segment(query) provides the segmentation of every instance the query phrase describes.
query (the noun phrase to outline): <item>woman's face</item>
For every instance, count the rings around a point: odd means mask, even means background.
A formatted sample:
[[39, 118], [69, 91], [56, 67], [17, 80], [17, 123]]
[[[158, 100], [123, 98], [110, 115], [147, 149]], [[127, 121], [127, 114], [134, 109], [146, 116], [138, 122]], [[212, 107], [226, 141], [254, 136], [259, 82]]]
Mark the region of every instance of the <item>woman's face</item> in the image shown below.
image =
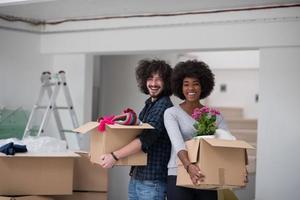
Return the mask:
[[184, 96], [186, 101], [195, 102], [193, 101], [198, 101], [200, 100], [201, 90], [201, 86], [198, 80], [199, 79], [189, 77], [185, 77], [183, 81], [183, 85], [182, 88]]

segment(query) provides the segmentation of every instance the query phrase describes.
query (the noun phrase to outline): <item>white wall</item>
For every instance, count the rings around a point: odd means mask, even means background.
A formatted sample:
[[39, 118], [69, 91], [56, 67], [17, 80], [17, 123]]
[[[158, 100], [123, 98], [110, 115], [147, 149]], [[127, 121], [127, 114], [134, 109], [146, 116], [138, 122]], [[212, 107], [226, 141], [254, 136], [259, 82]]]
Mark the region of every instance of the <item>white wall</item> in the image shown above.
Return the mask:
[[191, 59], [195, 58], [196, 59], [204, 61], [209, 65], [211, 69], [258, 69], [259, 67], [259, 51], [255, 50], [236, 50], [234, 51], [218, 51], [196, 52], [192, 52], [184, 54], [180, 57], [180, 60]]
[[[57, 55], [57, 56], [42, 54], [40, 52], [40, 35], [38, 34], [0, 29], [0, 39], [1, 43], [0, 48], [0, 105], [12, 108], [23, 107], [25, 110], [30, 111], [36, 102], [41, 85], [40, 78], [42, 71], [49, 71], [54, 74], [60, 70], [65, 70], [66, 74], [67, 80], [77, 115], [79, 120], [79, 124], [89, 121], [91, 118], [91, 111], [92, 107], [91, 102], [92, 75], [93, 63], [92, 56], [88, 56], [83, 54], [69, 55]], [[47, 135], [58, 137], [58, 132], [52, 116], [51, 117], [45, 133]], [[60, 112], [63, 123], [65, 128], [73, 128], [70, 120], [65, 120], [70, 118], [67, 112]], [[66, 105], [62, 89], [58, 96], [58, 105]], [[83, 148], [87, 149], [87, 143], [86, 139], [84, 139]], [[44, 98], [42, 102], [46, 102], [46, 98]], [[38, 119], [33, 122], [38, 123]]]
[[[258, 115], [258, 103], [255, 102], [255, 96], [259, 91], [258, 81], [259, 69], [216, 69], [212, 71], [215, 75], [215, 86], [214, 90], [207, 100], [207, 103], [212, 106], [239, 107], [243, 108], [244, 113], [244, 117], [247, 118], [257, 119]], [[221, 84], [226, 84], [227, 88], [226, 92], [221, 92], [220, 89]]]
[[21, 106], [27, 110], [31, 109], [37, 98], [40, 85], [40, 76], [42, 72], [47, 70], [52, 69], [52, 56], [46, 55], [42, 55], [40, 52], [40, 35], [30, 33], [13, 31], [10, 30], [0, 29], [0, 79], [0, 104], [10, 107], [16, 107]]
[[300, 162], [299, 158], [300, 152], [299, 144], [300, 138], [299, 124], [300, 118], [300, 92], [299, 88], [300, 82], [299, 76], [300, 72], [299, 64], [300, 62], [300, 47], [296, 48], [283, 48], [261, 49], [260, 88], [260, 106], [258, 130], [257, 159], [257, 171], [256, 200], [265, 200], [270, 199], [274, 200], [291, 199], [300, 199], [300, 175], [299, 177]]
[[[209, 65], [215, 75], [215, 87], [211, 95], [202, 102], [207, 105], [215, 107], [239, 107], [243, 108], [245, 118], [250, 118], [257, 119], [258, 111], [258, 103], [254, 100], [259, 91], [258, 85], [259, 63], [259, 50], [236, 50], [234, 51], [212, 51], [192, 52], [184, 54], [180, 54], [179, 59], [181, 61], [192, 59], [202, 60]], [[220, 89], [221, 84], [225, 84], [227, 88], [226, 92], [221, 92]]]
[[[84, 22], [76, 24], [72, 23], [68, 23], [57, 26], [52, 26], [44, 27], [48, 30], [51, 29], [59, 32], [42, 35], [42, 40], [41, 49], [43, 53], [60, 53], [69, 52], [73, 53], [92, 52], [97, 52], [100, 54], [117, 54], [127, 52], [140, 52], [159, 51], [182, 50], [195, 50], [199, 49], [204, 50], [255, 49], [261, 47], [284, 46], [295, 46], [299, 45], [300, 41], [294, 39], [300, 35], [299, 22], [300, 7], [296, 8], [290, 8], [237, 12], [233, 12], [210, 14], [180, 16], [174, 17], [137, 18], [135, 19], [107, 20], [91, 22]], [[81, 31], [70, 32], [70, 26], [72, 31], [77, 26]]]
[[[53, 67], [55, 72], [62, 70], [66, 72], [66, 77], [69, 87], [75, 108], [77, 114], [78, 114], [79, 122], [82, 123], [87, 122], [91, 120], [91, 113], [92, 107], [91, 102], [93, 79], [93, 56], [87, 56], [84, 54], [66, 54], [62, 55], [54, 55]], [[58, 102], [65, 103], [64, 95], [60, 90], [61, 94], [58, 98]]]
[[[66, 78], [67, 82], [70, 92], [74, 107], [78, 120], [79, 125], [91, 121], [92, 113], [92, 99], [93, 77], [93, 71], [94, 63], [93, 56], [89, 55], [79, 54], [66, 54], [62, 55], [58, 55], [54, 56], [53, 66], [55, 72], [62, 70], [66, 72]], [[70, 144], [79, 140], [80, 145], [80, 149], [88, 150], [89, 144], [89, 134], [76, 136], [70, 132], [66, 137]], [[68, 111], [60, 111], [60, 114], [64, 129], [73, 129], [73, 125]], [[64, 106], [62, 105], [67, 105], [63, 91], [62, 89], [58, 96], [57, 101], [57, 105]], [[73, 145], [73, 149], [77, 149], [74, 143]]]

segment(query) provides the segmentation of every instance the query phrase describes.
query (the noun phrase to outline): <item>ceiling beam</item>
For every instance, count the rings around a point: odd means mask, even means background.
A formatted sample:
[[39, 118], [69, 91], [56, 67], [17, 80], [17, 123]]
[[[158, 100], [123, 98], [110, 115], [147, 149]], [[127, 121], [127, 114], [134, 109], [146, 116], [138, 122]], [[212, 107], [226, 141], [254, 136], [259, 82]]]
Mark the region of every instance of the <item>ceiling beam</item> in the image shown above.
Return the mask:
[[50, 1], [56, 1], [54, 0], [0, 0], [0, 7], [3, 6], [19, 5], [23, 4], [27, 4], [36, 3]]

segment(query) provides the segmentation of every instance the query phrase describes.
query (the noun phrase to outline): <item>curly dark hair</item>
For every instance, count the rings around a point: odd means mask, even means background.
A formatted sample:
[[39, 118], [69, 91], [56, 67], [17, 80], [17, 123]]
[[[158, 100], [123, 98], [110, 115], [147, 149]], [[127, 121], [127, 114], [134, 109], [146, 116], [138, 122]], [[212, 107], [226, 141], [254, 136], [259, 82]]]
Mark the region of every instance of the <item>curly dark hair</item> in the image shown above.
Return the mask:
[[175, 67], [172, 76], [171, 85], [172, 83], [172, 88], [174, 95], [178, 97], [184, 101], [185, 97], [182, 90], [183, 82], [184, 78], [188, 77], [190, 78], [194, 78], [198, 79], [201, 87], [201, 92], [200, 99], [207, 98], [205, 97], [209, 96], [213, 89], [215, 84], [214, 79], [214, 75], [207, 64], [201, 61], [193, 60], [189, 60], [184, 62], [179, 62]]
[[136, 69], [136, 77], [138, 84], [138, 86], [143, 93], [148, 94], [149, 94], [149, 92], [146, 85], [147, 79], [154, 73], [158, 73], [162, 79], [164, 83], [164, 87], [161, 95], [164, 96], [169, 96], [172, 94], [171, 85], [171, 75], [173, 70], [172, 69], [169, 64], [162, 60], [155, 59], [151, 60], [144, 59], [140, 61], [139, 61], [138, 65]]

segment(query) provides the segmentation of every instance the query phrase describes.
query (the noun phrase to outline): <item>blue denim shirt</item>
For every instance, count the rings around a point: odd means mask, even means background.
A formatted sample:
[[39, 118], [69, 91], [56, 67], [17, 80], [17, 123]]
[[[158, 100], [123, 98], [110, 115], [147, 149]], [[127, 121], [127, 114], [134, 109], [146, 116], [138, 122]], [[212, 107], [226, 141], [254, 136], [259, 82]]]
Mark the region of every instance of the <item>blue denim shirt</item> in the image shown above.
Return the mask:
[[145, 105], [143, 109], [139, 114], [139, 118], [142, 122], [151, 124], [155, 129], [149, 129], [145, 130], [139, 135], [142, 145], [142, 150], [148, 154], [146, 166], [140, 166], [132, 167], [131, 173], [134, 179], [143, 180], [161, 180], [166, 181], [167, 175], [167, 165], [170, 157], [171, 147], [171, 143], [164, 125], [164, 121], [163, 119], [164, 115], [164, 111], [168, 108], [173, 106], [169, 96], [163, 96], [152, 102], [150, 98], [146, 100]]

